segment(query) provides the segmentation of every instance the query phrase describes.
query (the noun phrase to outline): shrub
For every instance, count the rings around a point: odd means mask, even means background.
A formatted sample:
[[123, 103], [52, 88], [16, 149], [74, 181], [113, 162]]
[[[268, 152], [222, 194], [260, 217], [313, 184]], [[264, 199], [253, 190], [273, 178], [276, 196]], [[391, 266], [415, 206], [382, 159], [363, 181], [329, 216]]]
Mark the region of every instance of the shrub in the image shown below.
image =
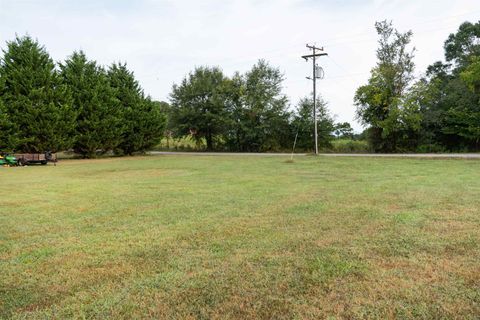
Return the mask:
[[332, 141], [331, 151], [337, 153], [360, 153], [371, 152], [371, 150], [369, 146], [367, 141], [363, 140], [342, 139], [338, 139]]

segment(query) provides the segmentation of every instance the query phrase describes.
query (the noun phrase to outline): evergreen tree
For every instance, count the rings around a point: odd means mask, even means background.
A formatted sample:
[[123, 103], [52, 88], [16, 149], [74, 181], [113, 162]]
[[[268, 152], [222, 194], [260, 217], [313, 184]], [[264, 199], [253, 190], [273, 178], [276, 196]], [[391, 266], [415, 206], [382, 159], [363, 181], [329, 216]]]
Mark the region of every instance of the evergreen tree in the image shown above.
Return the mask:
[[5, 152], [11, 152], [15, 150], [18, 143], [18, 128], [10, 120], [5, 107], [1, 99], [0, 100], [0, 153]]
[[122, 122], [124, 126], [122, 134], [122, 140], [118, 147], [123, 153], [131, 155], [135, 152], [141, 152], [145, 151], [159, 143], [164, 133], [166, 124], [166, 113], [161, 109], [165, 107], [161, 103], [152, 101], [150, 97], [145, 97], [142, 89], [132, 73], [127, 68], [125, 64], [116, 63], [110, 67], [108, 73], [110, 84], [115, 90], [116, 97], [120, 103], [120, 108], [122, 116]]
[[136, 151], [140, 151], [143, 152], [159, 144], [161, 139], [164, 137], [167, 124], [168, 104], [168, 103], [152, 100], [149, 96], [143, 100], [142, 107], [138, 112], [139, 123], [142, 125], [138, 130], [142, 132], [143, 143], [137, 147]]
[[122, 127], [118, 101], [115, 95], [115, 91], [110, 86], [106, 72], [93, 61], [89, 61], [83, 52], [75, 52], [60, 66], [63, 83], [70, 88], [74, 101], [73, 105], [78, 114], [74, 147], [74, 151], [86, 157], [95, 157], [98, 152], [104, 153], [115, 148], [120, 144], [121, 140]]
[[[18, 142], [18, 128], [10, 121], [9, 116], [6, 109], [4, 104], [0, 95], [0, 154], [3, 152], [10, 152], [14, 151]], [[3, 89], [3, 79], [0, 74], [0, 93]]]
[[[2, 121], [13, 124], [12, 130], [17, 131], [19, 140], [15, 143], [15, 150], [25, 152], [39, 152], [64, 150], [70, 148], [73, 142], [73, 134], [75, 126], [76, 114], [72, 108], [72, 98], [66, 86], [62, 85], [54, 64], [48, 53], [39, 43], [28, 36], [24, 36], [7, 43], [7, 47], [0, 65], [0, 73], [4, 83], [0, 91], [4, 106], [4, 114]], [[10, 148], [14, 145], [9, 142]]]

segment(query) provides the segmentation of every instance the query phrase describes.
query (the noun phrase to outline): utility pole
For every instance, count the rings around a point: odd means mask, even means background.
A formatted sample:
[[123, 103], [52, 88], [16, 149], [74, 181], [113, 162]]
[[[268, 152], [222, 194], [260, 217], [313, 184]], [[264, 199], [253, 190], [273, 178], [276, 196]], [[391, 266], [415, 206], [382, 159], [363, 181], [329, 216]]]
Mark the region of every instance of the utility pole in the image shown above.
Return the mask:
[[[318, 155], [318, 139], [317, 126], [316, 93], [316, 78], [320, 79], [323, 78], [323, 69], [316, 64], [316, 57], [324, 56], [328, 54], [323, 51], [323, 47], [319, 48], [314, 45], [308, 45], [307, 43], [306, 47], [314, 52], [311, 54], [302, 56], [307, 62], [309, 58], [312, 58], [313, 65], [312, 78], [308, 77], [306, 78], [313, 81], [313, 106], [314, 128], [314, 133], [315, 155]], [[319, 53], [316, 53], [318, 49]]]

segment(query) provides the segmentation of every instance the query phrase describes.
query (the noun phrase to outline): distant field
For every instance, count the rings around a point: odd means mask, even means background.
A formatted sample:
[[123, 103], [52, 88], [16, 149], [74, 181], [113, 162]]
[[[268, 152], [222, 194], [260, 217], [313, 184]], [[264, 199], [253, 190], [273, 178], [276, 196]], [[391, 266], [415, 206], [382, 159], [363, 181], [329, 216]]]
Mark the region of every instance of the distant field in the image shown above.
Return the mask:
[[0, 168], [1, 187], [0, 204], [0, 318], [56, 319], [73, 318], [239, 319], [400, 318], [437, 318], [478, 319], [480, 312], [480, 161], [454, 160], [300, 157], [290, 164], [280, 157], [223, 157], [160, 156], [91, 160], [66, 160], [55, 166]]

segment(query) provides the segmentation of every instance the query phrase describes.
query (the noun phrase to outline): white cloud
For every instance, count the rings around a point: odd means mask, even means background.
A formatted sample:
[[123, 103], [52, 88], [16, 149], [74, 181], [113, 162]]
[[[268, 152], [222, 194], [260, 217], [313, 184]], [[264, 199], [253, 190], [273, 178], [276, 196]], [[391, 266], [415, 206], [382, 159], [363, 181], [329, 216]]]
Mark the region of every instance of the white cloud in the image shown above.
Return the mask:
[[411, 29], [414, 33], [413, 41], [417, 51], [416, 55], [417, 73], [423, 72], [428, 64], [443, 58], [443, 43], [449, 33], [454, 32], [460, 23], [466, 20], [477, 21], [480, 13], [477, 1], [469, 0], [392, 1], [380, 0], [362, 1], [358, 0], [328, 1], [301, 0], [163, 1], [146, 0], [140, 1], [21, 1], [0, 0], [0, 46], [18, 34], [29, 33], [45, 45], [55, 60], [63, 60], [74, 50], [83, 49], [90, 58], [104, 65], [116, 61], [126, 61], [134, 71], [147, 93], [158, 99], [167, 99], [173, 82], [179, 82], [185, 74], [198, 65], [219, 65], [228, 74], [238, 71], [246, 71], [260, 58], [264, 58], [286, 73], [285, 91], [293, 103], [311, 92], [311, 83], [305, 79], [312, 67], [299, 57], [308, 52], [304, 45], [311, 42], [325, 47], [330, 56], [319, 61], [326, 71], [326, 79], [319, 82], [318, 90], [329, 102], [332, 112], [338, 115], [337, 120], [354, 122], [353, 96], [356, 88], [368, 79], [369, 71], [375, 63], [376, 36], [373, 25], [376, 20], [391, 19], [400, 31]]

